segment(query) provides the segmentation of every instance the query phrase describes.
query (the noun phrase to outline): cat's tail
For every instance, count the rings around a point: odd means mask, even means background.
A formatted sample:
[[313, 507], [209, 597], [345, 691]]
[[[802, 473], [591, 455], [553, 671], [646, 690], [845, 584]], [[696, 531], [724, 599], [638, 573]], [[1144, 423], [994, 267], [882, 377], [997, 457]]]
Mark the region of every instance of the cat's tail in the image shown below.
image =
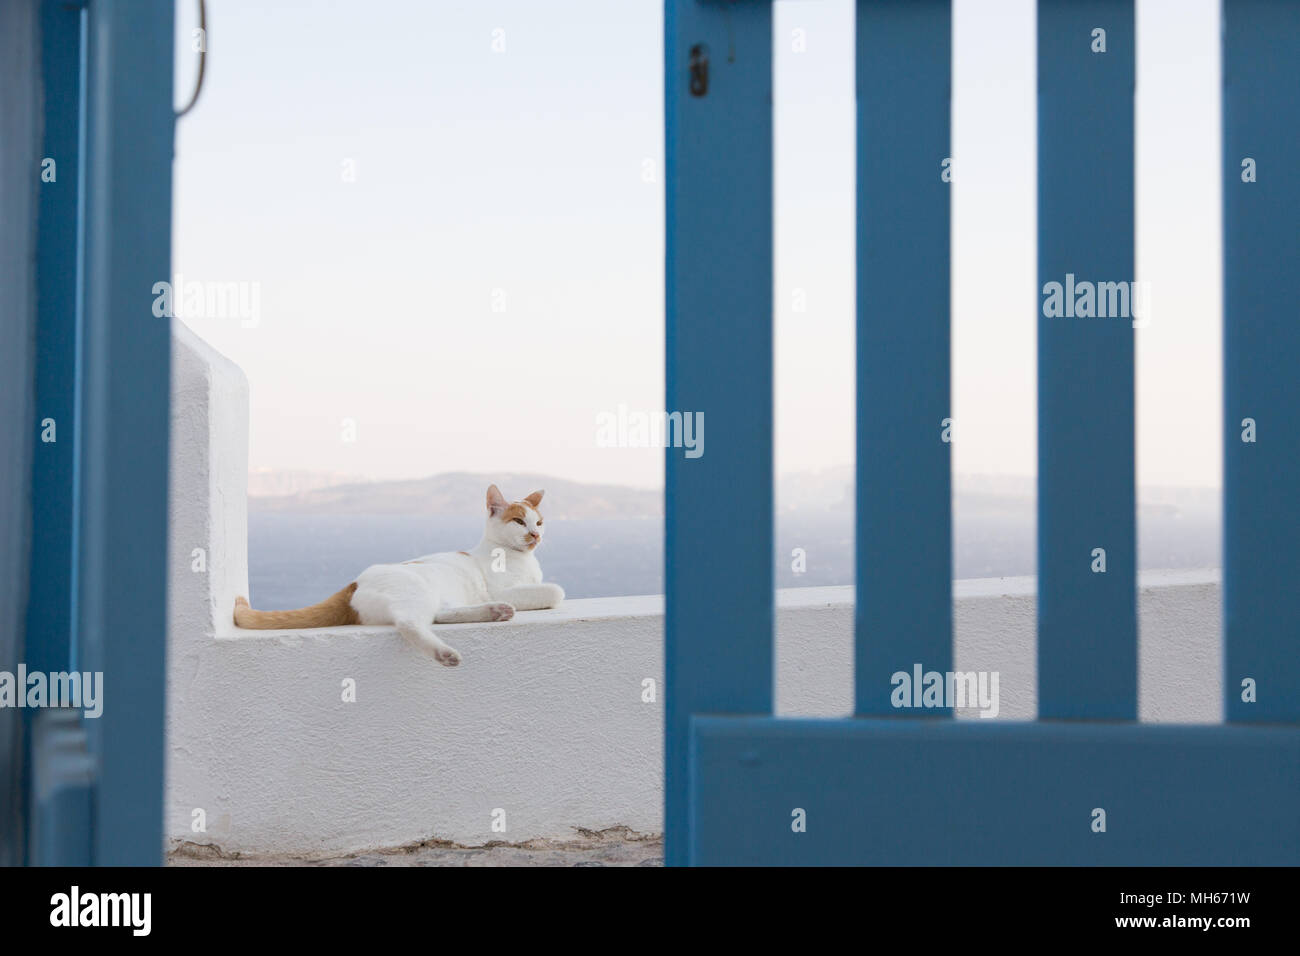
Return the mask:
[[271, 629], [312, 628], [360, 624], [360, 617], [350, 602], [358, 583], [353, 582], [330, 597], [314, 605], [300, 609], [279, 611], [263, 611], [252, 609], [244, 596], [235, 598], [234, 621], [238, 627], [252, 629]]

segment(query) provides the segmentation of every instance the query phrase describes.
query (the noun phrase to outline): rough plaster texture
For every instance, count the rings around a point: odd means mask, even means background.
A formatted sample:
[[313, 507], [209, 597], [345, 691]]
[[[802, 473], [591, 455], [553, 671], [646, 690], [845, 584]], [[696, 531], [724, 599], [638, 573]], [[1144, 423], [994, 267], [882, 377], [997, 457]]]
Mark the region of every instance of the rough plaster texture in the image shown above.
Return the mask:
[[[174, 341], [172, 536], [169, 685], [168, 832], [174, 844], [209, 845], [208, 853], [296, 856], [348, 853], [436, 841], [463, 846], [572, 840], [585, 831], [659, 832], [662, 824], [662, 597], [651, 596], [569, 601], [559, 609], [522, 613], [507, 623], [440, 626], [439, 631], [465, 655], [462, 666], [449, 670], [410, 649], [392, 629], [356, 627], [300, 631], [238, 632], [228, 619], [234, 596], [246, 592], [247, 385], [241, 372], [177, 323]], [[1141, 717], [1148, 720], [1217, 722], [1220, 718], [1218, 572], [1156, 572], [1142, 577]], [[852, 587], [778, 591], [777, 710], [785, 716], [839, 716], [852, 711]], [[956, 668], [1000, 671], [1000, 719], [1032, 719], [1036, 714], [1033, 578], [956, 583]], [[193, 571], [193, 549], [206, 549], [206, 572]], [[343, 684], [355, 681], [356, 703], [343, 702]], [[197, 809], [205, 811], [206, 833], [191, 827]], [[505, 832], [491, 827], [497, 810], [504, 811]], [[647, 681], [654, 681], [655, 700], [647, 703]]]

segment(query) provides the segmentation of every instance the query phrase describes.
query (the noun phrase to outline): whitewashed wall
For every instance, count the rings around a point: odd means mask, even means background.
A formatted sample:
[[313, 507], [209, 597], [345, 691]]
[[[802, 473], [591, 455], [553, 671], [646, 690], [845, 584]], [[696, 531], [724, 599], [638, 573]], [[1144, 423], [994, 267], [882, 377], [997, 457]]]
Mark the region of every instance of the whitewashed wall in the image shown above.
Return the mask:
[[[343, 852], [437, 838], [464, 844], [571, 838], [579, 830], [623, 825], [642, 832], [660, 831], [662, 792], [662, 599], [654, 596], [572, 601], [552, 611], [522, 613], [509, 623], [440, 626], [439, 631], [465, 655], [462, 666], [448, 670], [412, 650], [390, 629], [357, 627], [295, 632], [237, 632], [229, 618], [234, 595], [246, 593], [247, 386], [242, 372], [177, 323], [174, 341], [171, 625], [169, 662], [168, 831], [171, 838], [247, 853]], [[1218, 572], [1155, 572], [1141, 577], [1140, 711], [1143, 720], [1216, 722], [1221, 718]], [[784, 715], [839, 716], [852, 710], [852, 587], [794, 589], [778, 593], [778, 711]], [[1000, 719], [1032, 719], [1036, 714], [1033, 578], [957, 582], [956, 668], [1000, 672]], [[206, 571], [193, 571], [193, 549], [205, 549]], [[204, 811], [207, 832], [193, 832], [194, 810]], [[343, 684], [355, 681], [356, 703], [343, 702]], [[495, 811], [504, 811], [505, 833], [492, 830]], [[654, 682], [655, 702], [645, 702], [647, 680]]]

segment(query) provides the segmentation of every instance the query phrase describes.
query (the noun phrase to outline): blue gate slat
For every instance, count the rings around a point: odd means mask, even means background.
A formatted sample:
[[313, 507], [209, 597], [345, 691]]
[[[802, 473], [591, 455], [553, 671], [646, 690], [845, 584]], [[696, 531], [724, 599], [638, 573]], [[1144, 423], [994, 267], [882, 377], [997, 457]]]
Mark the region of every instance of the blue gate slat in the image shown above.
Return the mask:
[[[772, 304], [772, 27], [770, 3], [700, 3], [695, 0], [667, 0], [665, 5], [666, 293], [666, 403], [669, 411], [704, 413], [706, 441], [702, 457], [686, 458], [682, 448], [667, 448], [665, 490], [665, 859], [669, 865], [686, 862], [689, 715], [696, 712], [771, 713], [773, 693]], [[691, 92], [692, 49], [696, 48], [698, 96]], [[707, 58], [707, 78], [700, 75], [702, 60]]]
[[36, 420], [28, 424], [36, 434], [33, 458], [32, 525], [25, 661], [30, 670], [63, 671], [71, 664], [73, 535], [74, 507], [73, 489], [77, 340], [78, 216], [81, 92], [81, 9], [62, 0], [45, 0], [41, 10], [41, 54], [44, 107], [42, 162], [53, 160], [52, 179], [38, 184], [37, 283], [37, 338], [35, 362]]
[[1224, 685], [1226, 718], [1243, 722], [1300, 722], [1300, 322], [1294, 289], [1300, 263], [1300, 7], [1294, 3], [1224, 0], [1222, 30], [1224, 257]]
[[[1294, 799], [1300, 791], [1300, 727], [1186, 726], [1094, 722], [1018, 723], [940, 720], [817, 720], [703, 717], [693, 723], [697, 771], [692, 780], [692, 862], [701, 865], [1300, 865], [1300, 818]], [[1105, 832], [1094, 832], [1098, 809], [1104, 811]], [[804, 832], [795, 832], [798, 811], [803, 810]]]
[[170, 323], [153, 315], [154, 283], [170, 280], [170, 240], [173, 127], [173, 5], [170, 0], [95, 0], [89, 11], [85, 223], [86, 288], [84, 328], [81, 481], [82, 520], [79, 577], [81, 670], [103, 671], [103, 716], [86, 722], [99, 772], [95, 796], [94, 863], [104, 865], [157, 865], [162, 861], [165, 689]]
[[[35, 432], [32, 467], [30, 556], [23, 660], [30, 671], [63, 672], [73, 665], [73, 578], [76, 504], [74, 490], [78, 338], [79, 197], [83, 10], [62, 0], [45, 0], [41, 7], [42, 169], [38, 189], [36, 279], [35, 420], [25, 424]], [[22, 791], [31, 793], [35, 712], [24, 711], [24, 739], [28, 755], [22, 770]], [[58, 863], [60, 856], [46, 856], [40, 863]], [[34, 863], [31, 841], [23, 848]]]
[[[1049, 718], [1137, 719], [1137, 652], [1134, 411], [1134, 336], [1131, 314], [1097, 318], [1096, 285], [1090, 318], [1084, 283], [1130, 283], [1134, 278], [1134, 14], [1132, 0], [1039, 0], [1038, 13], [1038, 715]], [[1046, 316], [1048, 282], [1060, 283], [1063, 316]], [[1107, 292], [1108, 312], [1125, 312], [1120, 291]], [[1105, 52], [1093, 52], [1103, 38]]]
[[950, 671], [952, 658], [952, 543], [950, 458], [946, 419], [950, 419], [950, 184], [944, 180], [944, 160], [950, 157], [951, 13], [949, 0], [859, 0], [857, 7], [857, 307], [855, 712], [860, 715], [893, 715], [891, 674], [921, 665], [925, 670]]

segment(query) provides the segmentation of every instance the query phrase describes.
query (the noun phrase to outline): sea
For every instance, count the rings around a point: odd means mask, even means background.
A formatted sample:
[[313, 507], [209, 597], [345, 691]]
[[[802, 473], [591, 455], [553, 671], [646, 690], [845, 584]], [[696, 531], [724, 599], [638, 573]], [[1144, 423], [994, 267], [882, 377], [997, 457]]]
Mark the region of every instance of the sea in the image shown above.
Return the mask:
[[[436, 551], [467, 550], [479, 541], [483, 525], [480, 517], [292, 514], [253, 511], [249, 517], [250, 599], [255, 607], [270, 609], [295, 608], [315, 603], [352, 581], [367, 565], [405, 560]], [[537, 554], [546, 578], [561, 584], [570, 598], [663, 593], [663, 527], [661, 518], [548, 520], [545, 539]], [[835, 512], [795, 512], [777, 517], [773, 563], [777, 588], [853, 584], [853, 518]], [[1031, 503], [1006, 507], [958, 510], [954, 519], [954, 576], [959, 579], [1033, 575], [1035, 571], [1035, 519]], [[1144, 569], [1180, 569], [1220, 567], [1220, 521], [1216, 510], [1157, 509], [1139, 516], [1139, 568]], [[737, 520], [734, 537], [718, 543], [712, 554], [720, 565], [733, 559], [736, 548], [744, 548], [749, 534], [743, 518]], [[802, 549], [803, 561], [796, 560], [795, 549]]]

